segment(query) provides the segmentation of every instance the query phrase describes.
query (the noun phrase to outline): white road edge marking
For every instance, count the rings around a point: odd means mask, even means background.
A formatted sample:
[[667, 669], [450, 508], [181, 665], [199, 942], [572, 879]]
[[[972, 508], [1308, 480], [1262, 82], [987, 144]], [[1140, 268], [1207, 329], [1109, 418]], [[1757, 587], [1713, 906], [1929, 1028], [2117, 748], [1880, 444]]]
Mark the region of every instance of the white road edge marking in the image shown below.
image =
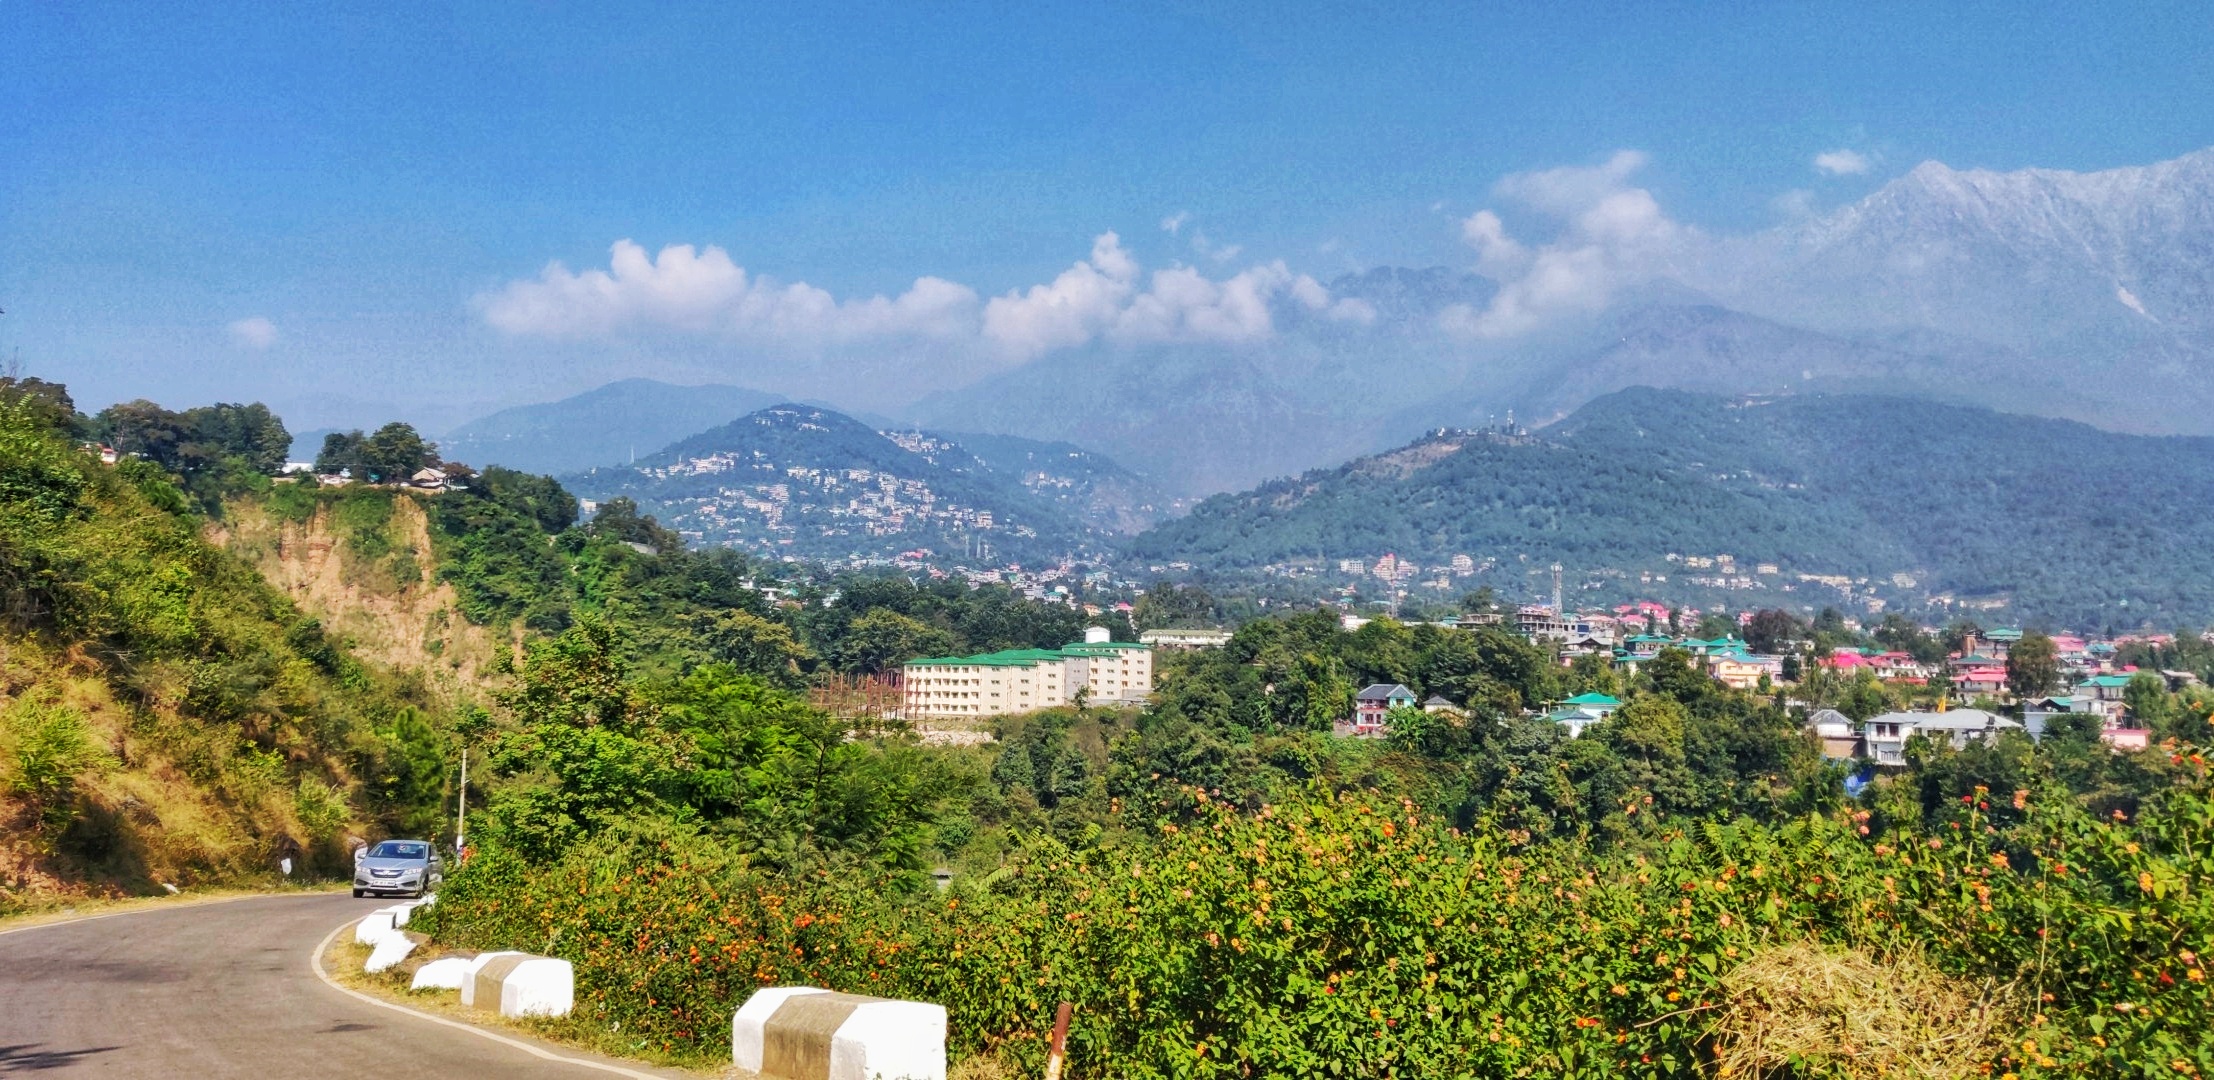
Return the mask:
[[470, 1033], [529, 1053], [542, 1059], [574, 1065], [637, 1080], [662, 1080], [662, 1078], [622, 1067], [558, 1054], [532, 1044], [468, 1024], [433, 1015], [353, 990], [334, 981], [324, 969], [322, 957], [339, 934], [355, 924], [352, 920], [333, 929], [316, 947], [310, 958], [311, 971], [325, 984], [341, 993], [375, 1006], [405, 1014], [419, 1019]]

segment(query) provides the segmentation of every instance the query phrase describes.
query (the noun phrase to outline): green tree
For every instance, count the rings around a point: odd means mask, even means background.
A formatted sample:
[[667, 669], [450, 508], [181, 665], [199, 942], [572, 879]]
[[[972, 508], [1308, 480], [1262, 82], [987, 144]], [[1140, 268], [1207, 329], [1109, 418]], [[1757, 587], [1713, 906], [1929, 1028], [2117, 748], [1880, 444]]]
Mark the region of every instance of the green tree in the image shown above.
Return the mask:
[[2025, 632], [2009, 651], [2006, 661], [2006, 676], [2008, 688], [2019, 698], [2030, 698], [2049, 693], [2060, 682], [2060, 669], [2056, 647], [2051, 637], [2041, 631], [2031, 630]]
[[328, 434], [314, 464], [318, 473], [346, 472], [359, 481], [382, 484], [404, 482], [417, 472], [438, 463], [436, 451], [411, 425], [392, 421], [367, 436], [358, 430]]
[[1640, 697], [1623, 706], [1593, 730], [1599, 741], [1620, 757], [1630, 786], [1652, 795], [1663, 811], [1689, 811], [1697, 809], [1694, 778], [1687, 762], [1685, 738], [1692, 717], [1683, 704], [1665, 697], [1650, 695]]
[[1780, 653], [1789, 645], [1801, 639], [1805, 631], [1799, 620], [1787, 612], [1773, 608], [1757, 611], [1746, 625], [1745, 637], [1748, 645], [1757, 653], [1770, 654]]
[[696, 649], [712, 661], [727, 664], [740, 672], [759, 676], [773, 685], [790, 688], [801, 683], [803, 666], [813, 663], [815, 655], [796, 640], [790, 627], [747, 612], [735, 610], [679, 616], [679, 624]]
[[949, 655], [960, 648], [952, 633], [889, 609], [877, 608], [869, 611], [853, 621], [835, 647], [834, 660], [840, 669], [851, 672], [876, 673], [895, 668], [909, 660], [923, 657]]
[[2129, 715], [2138, 728], [2164, 730], [2171, 725], [2175, 708], [2174, 696], [2169, 693], [2164, 677], [2154, 673], [2140, 672], [2132, 676], [2124, 688], [2124, 703]]
[[64, 385], [32, 377], [0, 375], [0, 403], [15, 403], [24, 406], [33, 423], [56, 435], [66, 438], [77, 438], [82, 418], [77, 414], [74, 402]]
[[1179, 585], [1159, 580], [1143, 591], [1130, 613], [1130, 623], [1139, 630], [1166, 628], [1202, 627], [1212, 625], [1216, 617], [1215, 599], [1202, 587], [1197, 585]]
[[659, 725], [657, 707], [630, 683], [618, 632], [606, 620], [588, 616], [560, 636], [529, 647], [516, 685], [495, 695], [507, 722], [493, 738], [488, 757], [493, 773], [502, 779], [487, 807], [494, 838], [533, 860], [551, 859], [577, 841], [623, 817], [668, 815], [683, 788], [676, 747]]
[[683, 540], [677, 533], [662, 526], [654, 517], [641, 514], [635, 501], [627, 497], [617, 497], [602, 503], [586, 531], [592, 536], [608, 538], [625, 543], [642, 544], [660, 554], [675, 554], [683, 549]]

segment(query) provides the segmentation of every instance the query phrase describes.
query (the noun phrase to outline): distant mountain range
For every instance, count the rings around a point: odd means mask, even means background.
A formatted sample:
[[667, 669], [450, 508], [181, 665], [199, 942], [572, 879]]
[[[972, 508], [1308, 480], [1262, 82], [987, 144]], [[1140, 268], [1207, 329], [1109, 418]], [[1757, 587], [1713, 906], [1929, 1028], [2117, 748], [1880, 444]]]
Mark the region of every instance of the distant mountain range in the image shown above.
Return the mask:
[[628, 497], [695, 542], [732, 545], [758, 551], [829, 560], [913, 559], [940, 565], [1003, 565], [1010, 560], [1038, 563], [1070, 555], [1097, 557], [1112, 549], [1115, 533], [1136, 532], [1177, 507], [1143, 480], [1104, 457], [1070, 446], [1002, 436], [946, 436], [917, 431], [880, 431], [831, 409], [779, 404], [691, 436], [628, 465], [595, 468], [563, 477], [565, 485], [588, 500]]
[[1212, 573], [1333, 571], [1338, 559], [1373, 561], [1388, 552], [1443, 574], [1455, 554], [1469, 557], [1464, 569], [1491, 565], [1455, 587], [1491, 584], [1509, 599], [1543, 594], [1551, 562], [1603, 598], [1698, 595], [1740, 607], [1838, 604], [1866, 611], [1869, 602], [1998, 611], [2008, 621], [2047, 618], [2074, 626], [2214, 621], [2214, 543], [2201, 524], [2214, 509], [2214, 438], [2119, 435], [2072, 422], [1885, 396], [1821, 394], [1747, 399], [1638, 388], [1604, 395], [1533, 435], [1439, 431], [1387, 453], [1208, 500], [1131, 541], [1127, 554], [1142, 563], [1183, 562]]
[[677, 386], [639, 377], [611, 383], [559, 401], [508, 408], [463, 425], [437, 438], [442, 456], [476, 466], [499, 465], [535, 473], [556, 474], [625, 462], [652, 453], [676, 441], [784, 400], [779, 395], [728, 385]]
[[1491, 337], [1454, 332], [1499, 295], [1496, 283], [1463, 270], [1383, 267], [1327, 282], [1332, 300], [1360, 300], [1376, 315], [1366, 323], [1327, 319], [1287, 301], [1273, 307], [1274, 334], [1247, 343], [1159, 346], [1102, 345], [1047, 355], [1023, 367], [918, 401], [910, 413], [925, 425], [956, 425], [1095, 447], [1189, 494], [1232, 489], [1395, 445], [1430, 427], [1481, 424], [1512, 411], [1533, 423], [1557, 418], [1599, 395], [1641, 384], [1728, 394], [1826, 391], [1913, 396], [2071, 419], [2136, 433], [2214, 434], [2214, 148], [2155, 165], [2095, 172], [1958, 170], [1927, 162], [1853, 205], [1747, 236], [1716, 238], [1681, 229], [1662, 268], [1616, 287], [1604, 308], [1518, 335]]

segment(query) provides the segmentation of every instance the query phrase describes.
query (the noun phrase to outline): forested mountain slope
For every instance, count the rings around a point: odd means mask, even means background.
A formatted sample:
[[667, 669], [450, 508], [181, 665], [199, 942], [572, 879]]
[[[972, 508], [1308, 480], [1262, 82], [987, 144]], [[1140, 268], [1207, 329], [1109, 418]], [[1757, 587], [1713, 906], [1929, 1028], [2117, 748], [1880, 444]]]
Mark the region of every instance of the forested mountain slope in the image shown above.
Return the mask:
[[432, 700], [412, 683], [359, 660], [239, 559], [203, 540], [185, 494], [159, 466], [136, 458], [111, 466], [75, 446], [66, 394], [0, 385], [0, 910], [58, 891], [158, 891], [158, 886], [276, 874], [279, 859], [291, 856], [300, 872], [344, 869], [343, 837], [354, 830], [423, 828], [438, 820], [446, 755]]
[[[1190, 517], [1158, 527], [1131, 544], [1134, 557], [1232, 569], [1389, 552], [1435, 564], [1457, 553], [1542, 564], [1558, 560], [1575, 573], [1621, 572], [1620, 591], [1636, 591], [1638, 573], [1688, 573], [1667, 557], [1728, 554], [1755, 585], [1778, 588], [1801, 573], [1870, 580], [1900, 601], [1950, 597], [2003, 601], [2019, 614], [2081, 624], [2214, 619], [2214, 544], [2197, 525], [2214, 502], [2214, 439], [2118, 435], [2074, 423], [1886, 397], [1817, 395], [1737, 399], [1638, 388], [1598, 399], [1534, 436], [1514, 440], [1457, 431], [1433, 436], [1400, 450], [1203, 502]], [[1763, 562], [1781, 569], [1764, 584], [1750, 570]]]

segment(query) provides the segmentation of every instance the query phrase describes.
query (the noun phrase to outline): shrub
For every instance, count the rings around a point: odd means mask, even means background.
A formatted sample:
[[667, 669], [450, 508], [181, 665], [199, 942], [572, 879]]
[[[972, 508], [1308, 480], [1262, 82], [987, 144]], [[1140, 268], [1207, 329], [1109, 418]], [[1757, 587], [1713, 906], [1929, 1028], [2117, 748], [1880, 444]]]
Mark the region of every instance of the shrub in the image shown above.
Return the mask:
[[[757, 986], [799, 983], [945, 1004], [957, 1056], [988, 1054], [1035, 1072], [1056, 1002], [1075, 1001], [1072, 1076], [1703, 1076], [1743, 1035], [1753, 961], [1788, 943], [1878, 957], [1919, 957], [1929, 973], [1891, 961], [1896, 993], [1932, 1006], [1926, 1024], [1964, 1017], [1960, 987], [2013, 984], [2042, 1011], [1994, 1019], [2004, 1047], [1962, 1028], [1994, 1075], [2074, 1067], [2109, 1075], [2177, 1075], [2176, 1062], [2203, 1069], [2210, 1053], [2203, 959], [2214, 933], [2200, 862], [2214, 837], [2214, 811], [2203, 772], [2132, 821], [2092, 817], [2064, 799], [2045, 805], [2022, 794], [2019, 825], [1998, 830], [1981, 793], [1914, 832], [1885, 833], [1860, 811], [1767, 824], [1714, 822], [1669, 828], [1638, 851], [1561, 841], [1521, 847], [1502, 829], [1452, 830], [1400, 803], [1326, 795], [1250, 813], [1193, 794], [1197, 816], [1110, 850], [1035, 839], [1003, 868], [939, 895], [833, 867], [768, 878], [689, 833], [578, 850], [546, 868], [497, 852], [454, 875], [435, 914], [437, 933], [456, 944], [543, 950], [578, 963], [581, 1022], [615, 1024], [707, 1060], [726, 1053], [728, 1014]], [[1823, 996], [1764, 998], [1771, 1015], [1815, 1007]]]

